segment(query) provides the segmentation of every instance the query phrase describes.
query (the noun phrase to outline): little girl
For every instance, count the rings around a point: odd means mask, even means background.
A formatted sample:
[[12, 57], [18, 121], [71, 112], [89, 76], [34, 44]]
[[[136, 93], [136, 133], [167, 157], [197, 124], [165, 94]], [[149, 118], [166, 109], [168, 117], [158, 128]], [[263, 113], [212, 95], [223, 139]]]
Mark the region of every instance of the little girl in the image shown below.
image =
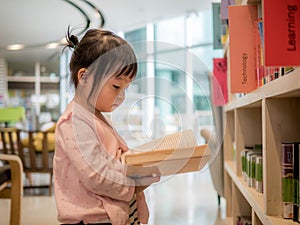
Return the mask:
[[71, 77], [75, 87], [75, 95], [58, 121], [55, 133], [56, 139], [56, 148], [54, 162], [54, 180], [55, 196], [58, 213], [58, 220], [64, 224], [104, 224], [121, 225], [147, 223], [148, 219], [148, 210], [143, 192], [138, 192], [137, 184], [144, 186], [159, 181], [159, 177], [146, 177], [134, 180], [126, 176], [126, 166], [120, 162], [121, 155], [129, 149], [125, 143], [105, 118], [101, 112], [111, 112], [123, 102], [125, 90], [136, 76], [137, 70], [137, 64], [136, 57], [132, 48], [127, 42], [112, 32], [103, 30], [92, 29], [87, 31], [81, 41], [68, 31], [66, 46], [74, 49], [70, 64]]

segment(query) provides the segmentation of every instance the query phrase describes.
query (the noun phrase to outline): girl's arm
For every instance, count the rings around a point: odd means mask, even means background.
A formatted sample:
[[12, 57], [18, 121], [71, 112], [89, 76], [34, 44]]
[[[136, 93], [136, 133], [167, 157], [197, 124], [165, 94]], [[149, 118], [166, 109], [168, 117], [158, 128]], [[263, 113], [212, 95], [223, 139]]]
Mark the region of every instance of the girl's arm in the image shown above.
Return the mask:
[[56, 130], [57, 144], [56, 146], [61, 148], [67, 155], [76, 170], [80, 180], [87, 189], [99, 195], [107, 196], [114, 199], [125, 201], [130, 201], [134, 193], [135, 186], [135, 182], [129, 178], [125, 176], [125, 166], [118, 160], [117, 160], [107, 152], [103, 145], [100, 144], [94, 131], [88, 124], [79, 121], [80, 124], [73, 119], [73, 128], [70, 130], [70, 124], [66, 123], [63, 123], [58, 126]]

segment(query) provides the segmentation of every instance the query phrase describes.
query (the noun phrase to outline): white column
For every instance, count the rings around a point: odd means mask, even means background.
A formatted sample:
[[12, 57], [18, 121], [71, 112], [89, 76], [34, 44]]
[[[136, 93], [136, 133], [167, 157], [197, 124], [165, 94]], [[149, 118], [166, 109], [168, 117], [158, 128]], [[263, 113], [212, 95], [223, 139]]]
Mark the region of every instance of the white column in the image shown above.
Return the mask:
[[[194, 127], [194, 122], [193, 117], [194, 119], [193, 110], [194, 106], [193, 102], [193, 81], [194, 83], [193, 74], [193, 55], [189, 50], [187, 47], [185, 50], [185, 71], [186, 77], [185, 81], [186, 83], [186, 100], [185, 104], [186, 108], [186, 112], [185, 117], [183, 121], [185, 121], [182, 125], [184, 130], [185, 129], [193, 129]], [[185, 21], [185, 46], [187, 46], [191, 45], [191, 42], [190, 37], [188, 37], [189, 32], [188, 31], [189, 15], [187, 15]]]
[[193, 59], [192, 53], [187, 50], [186, 51], [186, 80], [185, 78], [186, 84], [186, 104], [185, 102], [186, 108], [186, 115], [185, 113], [186, 119], [186, 123], [183, 123], [183, 129], [193, 129], [194, 121], [192, 118], [194, 118], [193, 112], [194, 108], [193, 99]]
[[71, 52], [66, 49], [64, 53], [64, 54], [61, 55], [60, 60], [60, 113], [64, 112], [64, 109], [65, 111], [67, 105], [73, 97], [74, 95], [74, 93], [70, 90], [69, 85], [70, 78], [69, 67], [69, 63], [71, 56]]
[[40, 64], [41, 63], [37, 62], [35, 64], [35, 92], [36, 100], [34, 104], [35, 104], [35, 112], [36, 116], [39, 116], [40, 114], [40, 95], [41, 89], [40, 72]]
[[[153, 120], [154, 122], [155, 106], [155, 79], [154, 72], [155, 74], [154, 55], [154, 25], [150, 23], [147, 27], [147, 40], [146, 44], [147, 50], [147, 70], [146, 77], [145, 82], [146, 80], [146, 100], [141, 102], [143, 103], [142, 107], [144, 111], [143, 112], [142, 126], [143, 126], [142, 130], [143, 136], [145, 135], [149, 135], [149, 129], [151, 129], [150, 125]], [[152, 131], [153, 132], [155, 132], [155, 126]]]
[[7, 96], [8, 90], [8, 86], [7, 75], [8, 77], [7, 70], [7, 64], [4, 58], [0, 58], [0, 107], [5, 107], [7, 102], [8, 94]]

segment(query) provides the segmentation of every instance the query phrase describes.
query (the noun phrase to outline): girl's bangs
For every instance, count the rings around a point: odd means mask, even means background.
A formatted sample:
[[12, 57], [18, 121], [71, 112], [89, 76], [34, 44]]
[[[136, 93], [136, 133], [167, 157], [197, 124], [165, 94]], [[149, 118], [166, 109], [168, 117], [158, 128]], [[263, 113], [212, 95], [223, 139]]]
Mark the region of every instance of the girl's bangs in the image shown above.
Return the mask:
[[117, 71], [116, 70], [115, 76], [118, 77], [122, 75], [127, 76], [129, 76], [130, 79], [134, 79], [136, 75], [137, 71], [137, 63], [131, 63], [131, 64], [123, 66]]

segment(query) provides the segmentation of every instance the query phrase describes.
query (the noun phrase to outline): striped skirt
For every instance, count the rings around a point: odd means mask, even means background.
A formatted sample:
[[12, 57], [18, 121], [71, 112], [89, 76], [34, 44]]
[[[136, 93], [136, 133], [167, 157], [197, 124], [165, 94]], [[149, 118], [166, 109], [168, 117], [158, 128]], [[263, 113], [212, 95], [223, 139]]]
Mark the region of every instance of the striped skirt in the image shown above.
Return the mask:
[[137, 225], [141, 223], [138, 220], [137, 204], [136, 200], [136, 197], [135, 194], [129, 204], [129, 224], [132, 225]]

